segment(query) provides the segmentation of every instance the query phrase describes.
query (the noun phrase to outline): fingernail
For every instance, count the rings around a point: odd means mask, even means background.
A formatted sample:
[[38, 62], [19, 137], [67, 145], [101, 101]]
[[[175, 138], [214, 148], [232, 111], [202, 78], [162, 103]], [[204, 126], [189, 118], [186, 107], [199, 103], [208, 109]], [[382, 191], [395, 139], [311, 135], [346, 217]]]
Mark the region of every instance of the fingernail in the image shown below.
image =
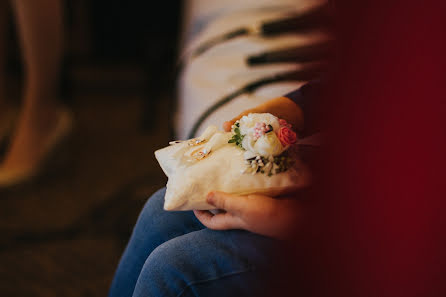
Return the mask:
[[206, 200], [209, 204], [213, 204], [214, 200], [214, 196], [215, 196], [214, 192], [209, 192], [206, 198]]

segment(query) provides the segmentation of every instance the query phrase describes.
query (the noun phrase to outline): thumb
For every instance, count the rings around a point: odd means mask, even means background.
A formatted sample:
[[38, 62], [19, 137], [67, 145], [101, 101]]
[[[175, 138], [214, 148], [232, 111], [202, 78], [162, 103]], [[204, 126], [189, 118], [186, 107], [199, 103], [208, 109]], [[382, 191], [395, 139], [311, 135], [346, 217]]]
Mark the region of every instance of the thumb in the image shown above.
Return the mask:
[[235, 121], [231, 120], [232, 121], [227, 121], [223, 123], [223, 128], [225, 132], [230, 132]]
[[237, 214], [243, 209], [244, 205], [244, 201], [245, 197], [226, 193], [217, 191], [211, 192], [206, 196], [206, 202], [212, 205], [219, 209], [221, 209], [231, 213]]

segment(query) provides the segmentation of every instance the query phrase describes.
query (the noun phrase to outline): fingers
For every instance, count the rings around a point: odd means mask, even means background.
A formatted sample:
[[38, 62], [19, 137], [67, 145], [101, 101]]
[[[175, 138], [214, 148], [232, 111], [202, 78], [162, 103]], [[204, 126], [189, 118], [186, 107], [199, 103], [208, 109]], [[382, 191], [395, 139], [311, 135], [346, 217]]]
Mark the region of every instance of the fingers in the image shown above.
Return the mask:
[[233, 195], [222, 192], [210, 192], [205, 200], [212, 205], [219, 209], [225, 210], [225, 212], [220, 213], [213, 215], [208, 211], [194, 210], [195, 215], [200, 222], [208, 228], [216, 230], [239, 229], [243, 228], [244, 225], [242, 220], [239, 215], [244, 207], [244, 196], [239, 196]]
[[227, 121], [223, 123], [223, 128], [225, 132], [230, 132], [233, 124], [235, 123], [232, 121]]
[[206, 201], [217, 208], [233, 214], [237, 214], [241, 212], [246, 205], [245, 204], [246, 197], [234, 195], [222, 192], [216, 191], [214, 192], [210, 192], [207, 196]]
[[200, 222], [208, 228], [215, 230], [219, 230], [238, 229], [242, 226], [240, 218], [237, 217], [228, 212], [224, 213], [220, 213], [213, 216], [209, 211], [198, 210], [194, 210], [195, 215]]

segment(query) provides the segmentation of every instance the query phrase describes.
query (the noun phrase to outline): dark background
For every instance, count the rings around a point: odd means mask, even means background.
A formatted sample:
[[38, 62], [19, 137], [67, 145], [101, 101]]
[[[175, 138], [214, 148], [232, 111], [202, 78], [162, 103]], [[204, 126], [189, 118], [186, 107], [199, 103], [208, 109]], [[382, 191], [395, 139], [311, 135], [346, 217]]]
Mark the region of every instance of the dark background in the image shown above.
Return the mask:
[[[175, 100], [174, 83], [174, 69], [180, 20], [180, 1], [164, 1], [74, 0], [65, 2], [65, 55], [61, 76], [60, 98], [73, 110], [75, 121], [74, 132], [61, 149], [51, 156], [42, 175], [27, 184], [0, 191], [0, 296], [105, 296], [116, 266], [140, 209], [149, 195], [165, 184], [166, 180], [153, 155], [154, 150], [166, 145], [171, 136], [173, 104]], [[22, 78], [20, 50], [11, 16], [10, 29], [8, 67], [8, 95], [16, 104], [20, 103]]]

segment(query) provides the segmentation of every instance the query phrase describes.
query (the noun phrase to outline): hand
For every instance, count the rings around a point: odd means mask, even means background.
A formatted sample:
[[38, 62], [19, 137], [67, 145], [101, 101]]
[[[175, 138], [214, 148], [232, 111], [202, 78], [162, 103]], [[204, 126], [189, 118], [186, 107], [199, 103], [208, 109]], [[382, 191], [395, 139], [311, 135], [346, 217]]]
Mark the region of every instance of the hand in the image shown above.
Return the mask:
[[259, 195], [253, 195], [241, 196], [229, 194], [222, 192], [210, 192], [206, 199], [208, 203], [225, 212], [214, 215], [208, 211], [196, 210], [194, 212], [197, 218], [202, 224], [211, 229], [217, 230], [240, 229], [250, 231], [255, 233], [280, 239], [286, 239], [294, 234], [294, 230], [298, 227], [298, 223], [301, 217], [300, 206], [296, 200], [292, 199], [275, 199], [267, 196]]
[[239, 120], [242, 116], [247, 115], [250, 113], [270, 113], [280, 118], [285, 120], [292, 125], [294, 130], [297, 131], [302, 129], [304, 120], [302, 111], [300, 107], [288, 98], [284, 97], [277, 97], [279, 98], [272, 99], [251, 109], [249, 109], [243, 112], [236, 117], [229, 121], [226, 121], [223, 125], [224, 130], [227, 132], [231, 131], [231, 127], [235, 121]]
[[[297, 201], [292, 199], [276, 199], [262, 195], [251, 195], [243, 196], [233, 195], [221, 192], [210, 192], [207, 197], [207, 202], [224, 212], [214, 215], [208, 211], [194, 211], [197, 219], [207, 227], [216, 230], [242, 229], [263, 235], [282, 239], [286, 239], [290, 235], [294, 234], [293, 230], [297, 228], [298, 222], [300, 218], [300, 207]], [[285, 97], [280, 97], [268, 101], [252, 109], [246, 110], [231, 120], [224, 123], [223, 127], [225, 131], [229, 132], [235, 121], [250, 113], [270, 113], [280, 118], [284, 119], [289, 123], [297, 130], [302, 129], [303, 125], [303, 113], [299, 106], [289, 99]]]

